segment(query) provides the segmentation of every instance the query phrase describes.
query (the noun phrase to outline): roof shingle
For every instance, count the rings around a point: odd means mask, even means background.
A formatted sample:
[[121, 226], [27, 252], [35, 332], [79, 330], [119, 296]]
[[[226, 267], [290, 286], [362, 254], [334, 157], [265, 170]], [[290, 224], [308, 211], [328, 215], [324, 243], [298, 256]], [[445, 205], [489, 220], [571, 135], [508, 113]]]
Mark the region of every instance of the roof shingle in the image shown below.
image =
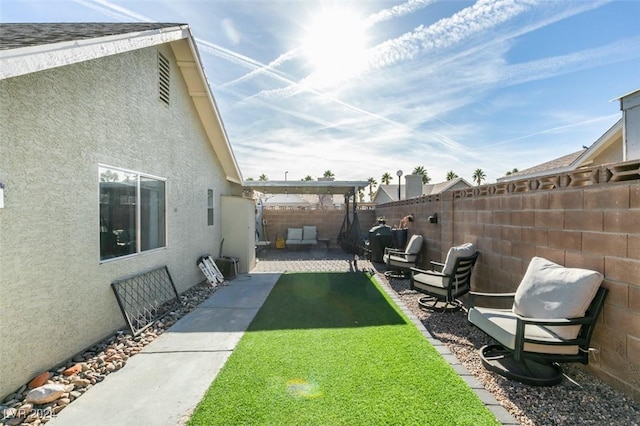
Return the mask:
[[188, 24], [170, 23], [1, 23], [0, 28], [0, 50], [5, 50], [28, 47], [79, 40], [90, 39], [100, 37], [174, 27]]

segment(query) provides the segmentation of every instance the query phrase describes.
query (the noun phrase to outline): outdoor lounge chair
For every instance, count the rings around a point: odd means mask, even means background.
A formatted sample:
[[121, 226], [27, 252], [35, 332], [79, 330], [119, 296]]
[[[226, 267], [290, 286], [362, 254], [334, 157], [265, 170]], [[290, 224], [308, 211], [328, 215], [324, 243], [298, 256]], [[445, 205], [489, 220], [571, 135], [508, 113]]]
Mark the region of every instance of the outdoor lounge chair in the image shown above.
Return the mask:
[[287, 248], [296, 247], [309, 247], [317, 245], [317, 226], [304, 226], [301, 228], [287, 228], [287, 235], [285, 243]]
[[511, 309], [472, 307], [468, 313], [468, 320], [499, 343], [483, 346], [479, 351], [484, 367], [509, 379], [536, 386], [551, 386], [562, 382], [562, 370], [557, 363], [572, 362], [588, 363], [591, 338], [608, 290], [600, 287], [603, 277], [599, 272], [574, 268], [567, 268], [540, 257], [534, 257], [515, 293], [498, 294], [484, 293], [471, 293], [473, 299], [480, 297], [512, 297], [514, 301]]
[[[472, 271], [479, 254], [472, 243], [467, 243], [460, 246], [451, 247], [448, 252], [445, 263], [430, 261], [434, 268], [430, 270], [424, 270], [415, 267], [411, 268], [411, 275], [410, 288], [426, 294], [417, 301], [420, 307], [429, 310], [451, 311], [460, 309], [462, 305], [458, 298], [470, 291]], [[437, 267], [441, 271], [435, 271]]]
[[386, 272], [385, 275], [389, 277], [404, 277], [404, 271], [407, 270], [416, 265], [423, 243], [423, 236], [415, 234], [411, 237], [404, 250], [397, 249], [386, 247], [383, 257], [383, 261], [391, 270]]

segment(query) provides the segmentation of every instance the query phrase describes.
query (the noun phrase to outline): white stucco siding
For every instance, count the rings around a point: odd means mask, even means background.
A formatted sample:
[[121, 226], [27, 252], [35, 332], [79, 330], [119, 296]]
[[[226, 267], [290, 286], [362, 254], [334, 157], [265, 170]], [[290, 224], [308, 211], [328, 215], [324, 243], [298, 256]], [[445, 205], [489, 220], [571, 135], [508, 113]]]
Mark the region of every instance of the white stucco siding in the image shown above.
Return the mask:
[[[5, 208], [0, 210], [0, 377], [0, 396], [10, 393], [36, 373], [49, 368], [125, 325], [110, 286], [111, 281], [166, 264], [180, 293], [204, 279], [195, 262], [202, 253], [217, 254], [220, 238], [219, 196], [239, 190], [224, 179], [224, 173], [205, 134], [169, 48], [161, 45], [161, 52], [171, 60], [171, 103], [168, 107], [158, 99], [157, 48], [150, 48], [0, 81], [0, 181], [5, 184]], [[127, 258], [100, 263], [98, 164], [105, 164], [166, 178], [167, 202], [167, 247]], [[207, 226], [207, 188], [215, 191], [215, 226]]]
[[636, 91], [622, 98], [622, 103], [624, 126], [624, 150], [625, 156], [624, 160], [627, 161], [640, 158], [640, 91]]
[[591, 163], [587, 167], [612, 163], [619, 162], [623, 161], [623, 152], [622, 133], [617, 137], [612, 142], [607, 145], [594, 156]]

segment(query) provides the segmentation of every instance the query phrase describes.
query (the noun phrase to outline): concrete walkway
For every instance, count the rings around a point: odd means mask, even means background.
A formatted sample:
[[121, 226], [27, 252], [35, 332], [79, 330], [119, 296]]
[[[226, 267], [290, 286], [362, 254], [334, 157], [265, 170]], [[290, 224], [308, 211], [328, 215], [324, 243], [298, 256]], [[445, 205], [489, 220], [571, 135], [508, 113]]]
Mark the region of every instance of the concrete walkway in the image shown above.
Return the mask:
[[107, 376], [99, 385], [95, 386], [59, 413], [48, 425], [65, 426], [111, 425], [116, 426], [162, 425], [173, 426], [186, 423], [191, 414], [230, 355], [278, 279], [280, 273], [253, 273], [242, 276], [216, 291], [213, 295], [194, 310], [182, 318], [138, 354], [130, 358], [124, 368]]

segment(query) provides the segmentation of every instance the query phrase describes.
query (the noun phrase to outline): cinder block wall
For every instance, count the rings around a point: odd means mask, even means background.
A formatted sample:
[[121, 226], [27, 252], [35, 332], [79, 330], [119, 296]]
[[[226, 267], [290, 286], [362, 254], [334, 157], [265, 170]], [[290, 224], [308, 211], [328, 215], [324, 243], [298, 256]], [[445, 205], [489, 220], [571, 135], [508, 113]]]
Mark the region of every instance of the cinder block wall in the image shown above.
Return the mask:
[[[283, 210], [265, 209], [263, 212], [263, 219], [267, 221], [266, 229], [268, 239], [273, 242], [280, 236], [286, 238], [287, 228], [297, 228], [307, 225], [312, 225], [317, 226], [318, 234], [318, 238], [328, 238], [331, 246], [337, 246], [337, 238], [345, 218], [345, 210], [307, 210], [297, 209]], [[358, 210], [358, 218], [362, 232], [365, 233], [372, 227], [376, 220], [375, 210]], [[352, 213], [348, 216], [352, 221]]]
[[[560, 175], [506, 183], [487, 185], [378, 206], [375, 214], [387, 216], [388, 223], [395, 224], [405, 215], [413, 212], [417, 216], [409, 233], [421, 233], [427, 240], [422, 263], [426, 265], [430, 259], [443, 261], [449, 246], [469, 241], [477, 245], [481, 253], [473, 278], [473, 289], [481, 291], [515, 291], [532, 257], [541, 256], [565, 266], [592, 269], [605, 274], [604, 286], [610, 290], [600, 322], [592, 340], [592, 346], [601, 351], [595, 356], [591, 356], [589, 368], [592, 373], [640, 402], [640, 160], [589, 169]], [[440, 222], [431, 225], [426, 218], [437, 211]]]

